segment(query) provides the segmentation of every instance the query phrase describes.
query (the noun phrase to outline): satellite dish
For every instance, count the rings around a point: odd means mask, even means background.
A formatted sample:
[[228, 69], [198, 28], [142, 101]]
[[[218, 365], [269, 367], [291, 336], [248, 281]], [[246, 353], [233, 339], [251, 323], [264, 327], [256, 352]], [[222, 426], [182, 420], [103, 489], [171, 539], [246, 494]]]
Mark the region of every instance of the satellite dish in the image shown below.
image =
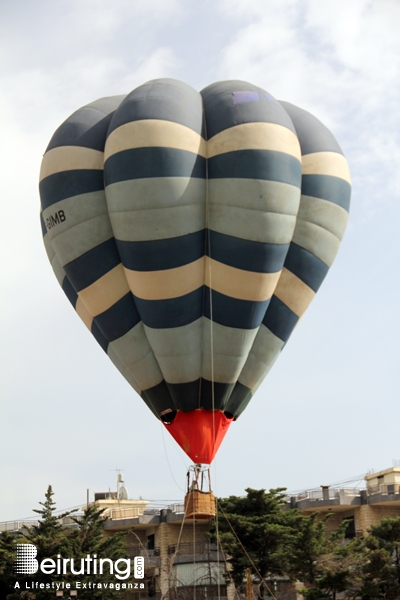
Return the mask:
[[118, 492], [118, 500], [128, 500], [129, 497], [127, 488], [125, 486], [121, 486]]

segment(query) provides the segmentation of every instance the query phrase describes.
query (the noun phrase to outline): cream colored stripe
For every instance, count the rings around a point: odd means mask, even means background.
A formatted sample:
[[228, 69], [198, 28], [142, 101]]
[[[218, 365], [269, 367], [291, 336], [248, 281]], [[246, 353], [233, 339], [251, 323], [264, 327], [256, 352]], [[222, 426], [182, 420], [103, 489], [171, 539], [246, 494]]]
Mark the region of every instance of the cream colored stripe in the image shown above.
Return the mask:
[[351, 186], [351, 180], [349, 167], [347, 161], [343, 155], [335, 152], [317, 152], [302, 156], [302, 174], [313, 174], [334, 176], [346, 180]]
[[310, 288], [301, 280], [284, 267], [274, 294], [277, 297], [299, 317], [304, 313], [315, 295], [315, 292]]
[[126, 150], [134, 148], [153, 147], [166, 147], [184, 150], [198, 154], [204, 157], [206, 156], [206, 142], [201, 136], [191, 129], [183, 125], [174, 122], [155, 119], [147, 119], [131, 122], [123, 125], [114, 130], [109, 136], [106, 142], [104, 160], [117, 153]]
[[129, 288], [123, 270], [122, 264], [119, 264], [95, 282], [86, 288], [77, 293], [78, 294], [89, 313], [95, 317], [109, 308], [129, 292]]
[[217, 155], [229, 152], [241, 150], [269, 150], [286, 153], [296, 157], [301, 163], [301, 151], [297, 136], [291, 131], [285, 127], [271, 123], [256, 122], [258, 123], [247, 123], [238, 125], [225, 130], [212, 137], [207, 143], [207, 157], [210, 158]]
[[280, 276], [280, 272], [274, 273], [262, 273], [246, 271], [229, 266], [214, 260], [207, 257], [206, 259], [205, 282], [207, 286], [218, 292], [230, 297], [250, 301], [264, 301], [270, 298], [274, 292], [278, 280]]
[[39, 181], [52, 174], [67, 171], [78, 169], [86, 169], [103, 170], [103, 152], [88, 148], [76, 146], [62, 146], [50, 150], [46, 152], [42, 160]]
[[75, 309], [78, 315], [89, 330], [90, 332], [92, 326], [93, 318], [89, 313], [83, 303], [82, 299], [79, 296], [78, 298]]
[[218, 292], [233, 298], [252, 301], [264, 301], [270, 298], [274, 292], [275, 288], [280, 276], [280, 272], [274, 273], [260, 273], [247, 271], [235, 268], [206, 257], [202, 257], [196, 261], [178, 268], [147, 272], [124, 269], [129, 286], [134, 295], [145, 300], [161, 300], [179, 297], [187, 294], [201, 287], [203, 283]]
[[198, 260], [178, 268], [146, 272], [129, 270], [125, 268], [126, 279], [133, 294], [139, 298], [147, 300], [161, 300], [179, 297], [187, 294], [197, 289], [203, 285], [204, 277], [204, 256]]

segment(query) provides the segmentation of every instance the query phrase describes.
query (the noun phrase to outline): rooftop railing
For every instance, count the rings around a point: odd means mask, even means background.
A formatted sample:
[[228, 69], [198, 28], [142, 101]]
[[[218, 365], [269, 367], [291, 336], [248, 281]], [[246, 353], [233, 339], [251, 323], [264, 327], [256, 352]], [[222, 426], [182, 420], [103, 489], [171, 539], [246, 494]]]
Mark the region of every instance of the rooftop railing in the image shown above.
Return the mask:
[[360, 495], [360, 488], [333, 488], [329, 487], [324, 489], [316, 490], [306, 490], [293, 496], [297, 502], [304, 500], [334, 500], [339, 499], [343, 497], [355, 497]]

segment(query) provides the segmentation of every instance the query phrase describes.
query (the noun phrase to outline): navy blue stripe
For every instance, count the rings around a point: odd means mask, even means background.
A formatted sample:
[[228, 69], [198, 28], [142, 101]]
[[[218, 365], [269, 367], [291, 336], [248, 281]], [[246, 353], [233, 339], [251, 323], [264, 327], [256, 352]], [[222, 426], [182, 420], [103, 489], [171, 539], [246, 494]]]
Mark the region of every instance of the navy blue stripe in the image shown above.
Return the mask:
[[145, 83], [131, 92], [120, 105], [110, 125], [109, 134], [118, 127], [129, 122], [146, 119], [155, 119], [171, 121], [186, 126], [200, 134], [202, 130], [202, 100], [200, 94], [188, 85], [182, 82], [170, 79], [159, 79]]
[[302, 195], [320, 198], [338, 205], [345, 209], [347, 211], [349, 211], [351, 191], [351, 185], [346, 181], [337, 177], [326, 175], [308, 174], [310, 175], [303, 175], [301, 189]]
[[281, 271], [287, 253], [289, 248], [289, 244], [271, 244], [251, 241], [227, 235], [214, 231], [210, 231], [210, 248], [207, 252], [207, 255], [220, 262], [229, 266], [248, 271], [264, 273], [275, 273]]
[[165, 381], [162, 382], [153, 387], [146, 390], [142, 391], [142, 397], [146, 402], [151, 404], [153, 408], [153, 412], [159, 416], [164, 411], [169, 409], [175, 412], [177, 409], [166, 385]]
[[[173, 238], [140, 242], [128, 242], [116, 240], [118, 251], [124, 266], [131, 270], [144, 271], [162, 270], [176, 268], [188, 264], [201, 258], [205, 254], [222, 263], [236, 268], [254, 272], [271, 273], [280, 272], [290, 245], [269, 244], [241, 239], [213, 231], [209, 231], [210, 241], [204, 230], [195, 233]], [[205, 247], [210, 242], [211, 250]]]
[[338, 143], [330, 131], [316, 117], [304, 110], [290, 103], [281, 101], [280, 103], [284, 108], [290, 117], [294, 125], [301, 147], [302, 155], [318, 152], [336, 152], [343, 154], [341, 149]]
[[95, 322], [107, 340], [111, 342], [123, 336], [140, 322], [140, 317], [137, 311], [132, 294], [129, 292], [106, 311], [95, 317]]
[[[239, 124], [265, 122], [279, 124], [295, 132], [291, 119], [280, 103], [264, 90], [248, 82], [231, 80], [213, 83], [201, 91], [206, 117], [207, 133], [208, 139], [225, 130]], [[246, 97], [252, 101], [243, 101]]]
[[94, 319], [92, 322], [91, 331], [92, 335], [94, 336], [96, 340], [105, 352], [107, 353], [108, 346], [108, 342], [96, 323]]
[[[98, 101], [99, 108], [90, 107], [90, 106], [83, 107], [71, 115], [56, 131], [52, 137], [46, 151], [50, 150], [57, 147], [68, 146], [74, 146], [85, 147], [103, 152], [108, 129], [113, 113], [105, 114], [99, 111], [101, 101]], [[103, 100], [111, 100], [111, 105], [107, 107], [111, 111], [115, 110], [121, 100], [120, 96]]]
[[287, 342], [299, 318], [296, 314], [279, 299], [275, 296], [273, 296], [269, 305], [268, 309], [262, 322], [271, 332], [284, 342]]
[[[233, 390], [235, 383], [230, 383], [212, 382], [203, 378], [201, 380], [201, 384], [200, 407], [206, 410], [223, 410]], [[214, 389], [214, 403], [213, 400], [213, 387]]]
[[104, 172], [106, 186], [122, 181], [145, 178], [172, 177], [181, 177], [206, 178], [206, 160], [201, 156], [188, 151], [172, 148], [150, 147], [148, 148], [135, 148], [123, 151], [113, 155], [106, 160]]
[[43, 217], [42, 212], [40, 212], [40, 221], [42, 232], [43, 238], [46, 235], [47, 231], [47, 230]]
[[116, 267], [121, 262], [115, 242], [114, 237], [100, 244], [64, 266], [64, 270], [72, 282], [77, 291], [84, 289], [96, 281], [112, 269]]
[[73, 306], [75, 308], [78, 297], [76, 290], [73, 287], [70, 281], [67, 276], [63, 278], [62, 286], [61, 286], [68, 299]]
[[188, 264], [197, 260], [204, 256], [205, 244], [205, 229], [197, 232], [183, 236], [173, 238], [149, 241], [131, 242], [116, 240], [117, 248], [123, 264], [127, 269], [138, 271], [148, 271], [163, 270], [175, 268]]
[[150, 399], [146, 396], [146, 392], [144, 392], [142, 391], [140, 395], [140, 396], [146, 405], [154, 415], [156, 418], [160, 418], [160, 414], [159, 413], [155, 408], [152, 403]]
[[[269, 299], [261, 302], [255, 302], [233, 298], [212, 290], [212, 321], [228, 327], [244, 329], [253, 329], [259, 326], [262, 321], [270, 301]], [[210, 289], [205, 286], [204, 301], [204, 316], [211, 320], [210, 301]]]
[[192, 382], [177, 384], [171, 384], [167, 382], [166, 384], [177, 408], [178, 409], [184, 412], [188, 412], [200, 408], [199, 400], [200, 394], [200, 379]]
[[82, 170], [71, 170], [53, 174], [45, 178], [40, 182], [39, 187], [42, 209], [43, 210], [56, 203], [67, 198], [79, 195], [102, 190], [104, 189], [103, 174], [103, 170], [95, 170], [86, 169]]
[[[171, 384], [167, 382], [167, 386], [173, 399], [178, 409], [184, 412], [188, 412], [200, 408], [207, 410], [223, 410], [225, 405], [228, 401], [234, 387], [235, 383], [227, 383], [213, 382], [202, 378], [195, 381], [178, 384]], [[212, 388], [214, 384], [214, 403]]]
[[300, 279], [314, 291], [317, 292], [325, 277], [329, 269], [327, 265], [313, 254], [300, 246], [292, 242], [289, 249], [285, 262], [285, 267]]
[[250, 389], [239, 382], [236, 382], [234, 389], [226, 405], [224, 410], [228, 413], [232, 414], [235, 419], [242, 413], [250, 401], [252, 397], [252, 393]]
[[215, 156], [208, 160], [208, 175], [209, 179], [222, 178], [235, 178], [267, 180], [280, 182], [292, 185], [300, 188], [301, 184], [301, 165], [299, 161], [291, 155], [280, 152], [268, 150], [241, 150], [226, 153]]
[[184, 326], [196, 320], [202, 316], [203, 294], [203, 288], [201, 287], [196, 290], [186, 295], [176, 298], [161, 300], [145, 300], [135, 297], [135, 302], [139, 313], [144, 324], [153, 328], [167, 328]]
[[[194, 321], [204, 314], [207, 318], [211, 319], [210, 302], [210, 289], [204, 286], [204, 310], [202, 310], [203, 304], [203, 288], [198, 289], [186, 295], [177, 298], [162, 300], [145, 300], [135, 297], [135, 302], [141, 318], [145, 325], [154, 328], [168, 328], [186, 325]], [[259, 326], [263, 319], [270, 301], [254, 302], [233, 298], [212, 290], [212, 307], [213, 321], [225, 326], [244, 329], [253, 329]]]

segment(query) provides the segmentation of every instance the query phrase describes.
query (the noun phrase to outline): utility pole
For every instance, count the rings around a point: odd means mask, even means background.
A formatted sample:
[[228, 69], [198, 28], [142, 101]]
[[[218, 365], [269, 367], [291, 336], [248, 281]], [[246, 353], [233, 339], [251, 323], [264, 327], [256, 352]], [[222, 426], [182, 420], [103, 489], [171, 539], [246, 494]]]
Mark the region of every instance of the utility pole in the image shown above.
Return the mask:
[[252, 579], [251, 570], [249, 567], [246, 571], [246, 600], [254, 600], [253, 589]]

